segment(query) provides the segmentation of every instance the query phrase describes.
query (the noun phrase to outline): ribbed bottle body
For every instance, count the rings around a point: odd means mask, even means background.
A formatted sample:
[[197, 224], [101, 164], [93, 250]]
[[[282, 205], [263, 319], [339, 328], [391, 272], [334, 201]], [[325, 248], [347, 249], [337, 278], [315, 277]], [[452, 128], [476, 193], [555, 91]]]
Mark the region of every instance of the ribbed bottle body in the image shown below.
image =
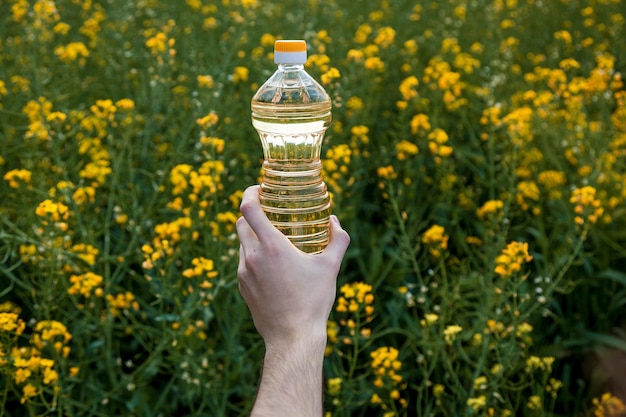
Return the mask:
[[259, 135], [264, 152], [263, 175], [260, 196], [261, 204], [270, 221], [290, 239], [295, 246], [308, 253], [319, 253], [326, 247], [329, 238], [328, 229], [331, 210], [330, 198], [321, 173], [322, 163], [320, 157], [321, 147], [324, 134], [331, 121], [331, 101], [278, 104], [252, 100], [252, 122]]

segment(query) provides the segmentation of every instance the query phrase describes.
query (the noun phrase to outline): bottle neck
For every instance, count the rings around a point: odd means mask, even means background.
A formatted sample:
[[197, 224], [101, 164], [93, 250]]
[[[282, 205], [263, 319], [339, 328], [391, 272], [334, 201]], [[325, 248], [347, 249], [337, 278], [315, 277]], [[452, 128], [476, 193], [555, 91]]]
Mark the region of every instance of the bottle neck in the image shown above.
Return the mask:
[[287, 72], [300, 71], [304, 69], [304, 65], [302, 64], [278, 64], [278, 70], [283, 72]]

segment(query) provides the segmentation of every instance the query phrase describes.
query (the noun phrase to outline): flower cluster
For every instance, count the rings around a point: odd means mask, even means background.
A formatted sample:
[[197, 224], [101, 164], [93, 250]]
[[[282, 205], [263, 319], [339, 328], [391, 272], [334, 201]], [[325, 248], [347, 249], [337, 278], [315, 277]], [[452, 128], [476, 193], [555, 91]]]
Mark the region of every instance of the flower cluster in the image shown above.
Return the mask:
[[447, 145], [448, 141], [448, 134], [442, 129], [437, 128], [428, 134], [428, 147], [430, 151], [434, 156], [435, 161], [437, 165], [441, 164], [443, 158], [447, 158], [453, 153], [453, 149], [451, 146]]
[[331, 147], [326, 153], [326, 157], [323, 161], [323, 177], [328, 186], [333, 193], [339, 195], [344, 191], [343, 179], [348, 176], [347, 185], [348, 187], [355, 179], [349, 177], [349, 168], [352, 154], [352, 150], [347, 144], [341, 144]]
[[504, 202], [501, 200], [489, 200], [482, 205], [476, 212], [479, 218], [484, 219], [497, 219], [501, 218], [504, 205]]
[[404, 387], [402, 375], [398, 372], [402, 369], [402, 363], [399, 359], [399, 351], [393, 347], [381, 347], [370, 353], [372, 370], [375, 377], [373, 384], [377, 389], [370, 399], [370, 403], [379, 405], [384, 410], [391, 408], [389, 404], [398, 401], [403, 409], [408, 405], [407, 400], [401, 397], [400, 389]]
[[583, 225], [587, 223], [591, 224], [595, 224], [604, 212], [601, 201], [596, 198], [596, 188], [589, 186], [585, 186], [583, 187], [574, 189], [570, 198], [570, 203], [574, 205], [575, 219], [575, 223], [579, 225]]
[[30, 339], [30, 346], [13, 347], [8, 355], [3, 352], [2, 340], [3, 332], [11, 332], [18, 336], [24, 331], [25, 325], [16, 313], [0, 313], [0, 373], [8, 372], [10, 381], [22, 388], [20, 402], [23, 404], [40, 394], [47, 388], [55, 385], [59, 378], [59, 366], [58, 361], [64, 361], [70, 354], [71, 350], [69, 343], [72, 338], [65, 325], [55, 320], [40, 321], [33, 327]]
[[495, 273], [499, 275], [500, 277], [505, 278], [509, 277], [521, 270], [523, 264], [532, 261], [533, 257], [528, 252], [528, 242], [521, 242], [511, 241], [496, 259]]
[[626, 414], [626, 405], [623, 400], [609, 392], [607, 392], [602, 394], [599, 398], [593, 398], [594, 414], [595, 417], [617, 417]]
[[32, 174], [29, 170], [23, 169], [15, 169], [10, 171], [5, 174], [3, 178], [8, 182], [10, 187], [16, 189], [20, 188], [20, 184], [26, 184], [30, 183]]
[[333, 351], [333, 345], [340, 341], [339, 338], [342, 333], [343, 335], [341, 342], [346, 345], [353, 344], [353, 338], [358, 337], [363, 337], [368, 338], [371, 334], [371, 329], [367, 325], [373, 320], [374, 308], [374, 296], [371, 285], [362, 282], [346, 283], [340, 289], [335, 308], [336, 316], [336, 321], [329, 321], [327, 325], [327, 331], [330, 343], [326, 351], [327, 356]]
[[361, 282], [355, 282], [357, 283], [345, 284], [340, 288], [341, 295], [338, 297], [336, 309], [337, 312], [346, 313], [346, 312], [355, 313], [363, 310], [366, 317], [370, 317], [373, 313], [373, 307], [370, 305], [373, 303], [374, 297], [372, 293], [372, 286]]
[[439, 259], [444, 251], [447, 250], [449, 236], [445, 232], [445, 227], [438, 225], [434, 225], [427, 229], [424, 233], [421, 240], [424, 244], [428, 246], [428, 251], [435, 259]]
[[127, 290], [126, 292], [114, 294], [107, 294], [105, 298], [111, 314], [116, 317], [120, 315], [121, 312], [126, 313], [125, 314], [131, 310], [136, 311], [140, 310], [140, 306], [133, 293]]
[[102, 276], [92, 272], [88, 272], [80, 275], [74, 275], [70, 276], [71, 287], [67, 290], [70, 295], [77, 295], [79, 294], [86, 298], [88, 298], [94, 295], [100, 298], [103, 294], [103, 290], [101, 286], [103, 280]]

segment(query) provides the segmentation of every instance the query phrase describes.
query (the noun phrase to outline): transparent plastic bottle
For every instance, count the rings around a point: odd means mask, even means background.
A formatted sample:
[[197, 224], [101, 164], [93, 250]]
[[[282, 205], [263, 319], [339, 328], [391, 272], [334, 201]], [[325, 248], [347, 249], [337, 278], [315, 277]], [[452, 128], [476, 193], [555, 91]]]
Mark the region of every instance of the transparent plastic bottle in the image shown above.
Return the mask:
[[331, 210], [330, 198], [321, 174], [322, 163], [320, 158], [323, 136], [331, 121], [331, 100], [321, 85], [314, 80], [304, 69], [307, 57], [305, 40], [278, 40], [274, 48], [274, 60], [278, 67], [274, 74], [261, 86], [251, 100], [252, 122], [260, 137], [264, 155], [264, 172], [261, 184], [260, 202], [270, 221], [289, 238], [296, 247], [307, 253], [319, 253], [326, 247], [329, 238], [328, 229]]

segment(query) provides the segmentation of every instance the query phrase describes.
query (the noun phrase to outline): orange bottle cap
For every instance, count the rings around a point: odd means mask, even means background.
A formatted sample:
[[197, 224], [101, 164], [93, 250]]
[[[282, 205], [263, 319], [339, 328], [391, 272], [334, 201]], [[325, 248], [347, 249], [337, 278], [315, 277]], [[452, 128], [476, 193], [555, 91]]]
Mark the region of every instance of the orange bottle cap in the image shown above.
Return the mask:
[[274, 62], [277, 64], [305, 64], [307, 59], [307, 55], [306, 42], [303, 40], [277, 40], [274, 44]]

